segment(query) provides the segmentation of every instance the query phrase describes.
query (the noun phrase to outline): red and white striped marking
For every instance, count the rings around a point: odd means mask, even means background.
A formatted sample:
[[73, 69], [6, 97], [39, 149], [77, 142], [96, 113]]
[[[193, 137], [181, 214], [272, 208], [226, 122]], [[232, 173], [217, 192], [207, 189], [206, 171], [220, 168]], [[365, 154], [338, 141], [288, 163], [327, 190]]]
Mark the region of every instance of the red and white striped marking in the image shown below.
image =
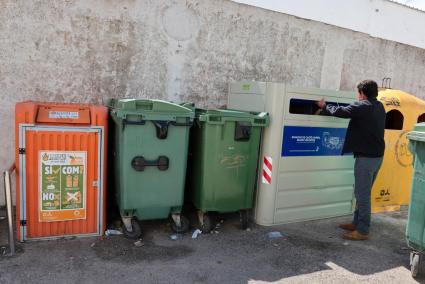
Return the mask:
[[271, 184], [272, 182], [272, 158], [269, 156], [264, 156], [263, 164], [262, 177], [262, 183], [267, 184]]

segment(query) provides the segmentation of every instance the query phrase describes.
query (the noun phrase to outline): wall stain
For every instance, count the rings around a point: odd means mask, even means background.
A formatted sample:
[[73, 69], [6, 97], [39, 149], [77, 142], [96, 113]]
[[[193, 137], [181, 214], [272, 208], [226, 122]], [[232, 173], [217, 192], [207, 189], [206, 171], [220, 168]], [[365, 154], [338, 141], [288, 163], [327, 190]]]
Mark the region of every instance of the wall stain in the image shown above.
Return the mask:
[[[370, 78], [380, 81], [384, 77], [393, 77], [392, 86], [420, 97], [425, 97], [425, 50], [389, 41], [373, 38], [364, 34], [290, 16], [224, 0], [211, 1], [189, 0], [176, 0], [172, 2], [190, 10], [196, 17], [197, 28], [190, 39], [183, 42], [167, 36], [162, 25], [163, 11], [170, 6], [170, 1], [162, 0], [129, 0], [117, 2], [109, 0], [96, 6], [83, 0], [63, 1], [20, 1], [6, 0], [0, 2], [0, 85], [2, 132], [13, 133], [13, 115], [15, 102], [26, 100], [104, 103], [108, 98], [134, 97], [139, 98], [172, 99], [195, 102], [199, 107], [224, 107], [227, 102], [227, 86], [229, 81], [240, 80], [282, 81], [292, 85], [308, 87], [320, 87], [325, 51], [329, 41], [344, 37], [340, 89], [351, 90], [359, 79]], [[180, 81], [169, 88], [167, 74], [170, 64], [168, 51], [178, 52], [183, 59], [177, 76]], [[14, 160], [13, 149], [15, 141], [12, 134], [0, 137], [4, 150], [0, 155], [0, 162], [6, 166]], [[0, 205], [3, 199], [0, 195]]]

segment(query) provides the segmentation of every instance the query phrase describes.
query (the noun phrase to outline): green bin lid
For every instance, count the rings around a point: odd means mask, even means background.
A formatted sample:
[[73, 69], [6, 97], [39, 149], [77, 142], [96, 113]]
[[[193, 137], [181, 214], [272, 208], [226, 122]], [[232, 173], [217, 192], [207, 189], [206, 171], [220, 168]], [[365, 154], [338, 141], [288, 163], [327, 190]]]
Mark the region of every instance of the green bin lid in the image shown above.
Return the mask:
[[409, 138], [407, 139], [418, 141], [425, 142], [425, 123], [419, 123], [415, 125], [413, 131], [409, 132], [407, 136]]
[[194, 110], [186, 106], [160, 100], [138, 99], [121, 99], [119, 100], [112, 100], [109, 102], [109, 106], [112, 110], [112, 114], [116, 115], [118, 117], [124, 117], [128, 115], [143, 115], [146, 119], [150, 119], [150, 117], [155, 120], [155, 116], [166, 117], [168, 116], [173, 117], [183, 117], [194, 118]]
[[235, 110], [225, 109], [216, 109], [212, 110], [196, 109], [195, 113], [197, 118], [201, 121], [213, 124], [222, 124], [227, 121], [231, 121], [250, 122], [252, 126], [268, 126], [269, 122], [269, 115], [264, 112], [259, 113], [239, 111]]
[[195, 104], [191, 102], [183, 102], [178, 105], [183, 106], [192, 110], [195, 110]]

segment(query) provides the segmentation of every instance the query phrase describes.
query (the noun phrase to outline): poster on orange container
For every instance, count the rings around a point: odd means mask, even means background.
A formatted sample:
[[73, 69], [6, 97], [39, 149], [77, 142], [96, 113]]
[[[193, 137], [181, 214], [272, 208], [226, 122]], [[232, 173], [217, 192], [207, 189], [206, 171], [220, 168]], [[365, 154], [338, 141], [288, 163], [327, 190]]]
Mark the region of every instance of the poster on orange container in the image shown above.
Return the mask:
[[45, 222], [62, 221], [86, 219], [86, 188], [87, 152], [83, 151], [39, 151], [39, 222]]

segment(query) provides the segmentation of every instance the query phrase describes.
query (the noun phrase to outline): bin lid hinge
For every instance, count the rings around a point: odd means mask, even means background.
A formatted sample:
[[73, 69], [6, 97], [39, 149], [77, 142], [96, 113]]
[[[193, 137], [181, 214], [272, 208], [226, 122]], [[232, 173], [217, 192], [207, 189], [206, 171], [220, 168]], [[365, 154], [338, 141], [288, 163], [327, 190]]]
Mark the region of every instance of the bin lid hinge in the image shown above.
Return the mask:
[[19, 154], [25, 154], [26, 150], [25, 148], [19, 148]]
[[20, 220], [20, 225], [22, 226], [26, 226], [27, 224], [27, 220]]

